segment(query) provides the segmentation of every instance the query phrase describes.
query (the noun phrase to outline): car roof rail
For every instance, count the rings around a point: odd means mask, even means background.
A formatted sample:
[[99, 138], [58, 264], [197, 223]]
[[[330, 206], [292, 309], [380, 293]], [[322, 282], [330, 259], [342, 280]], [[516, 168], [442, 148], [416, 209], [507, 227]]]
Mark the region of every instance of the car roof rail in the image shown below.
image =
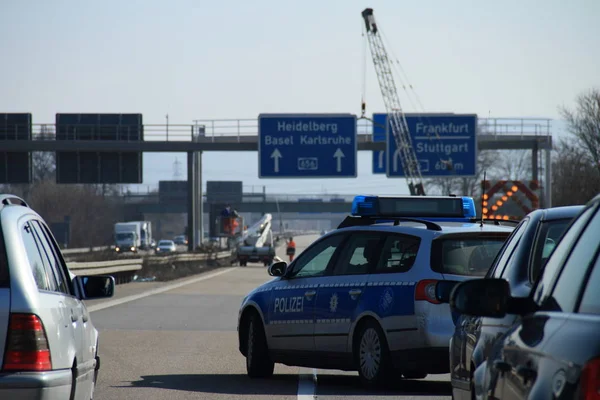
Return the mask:
[[18, 205], [30, 208], [28, 204], [21, 198], [15, 195], [9, 194], [4, 194], [0, 195], [0, 204], [5, 205]]
[[518, 224], [522, 221], [507, 219], [509, 220], [491, 219], [483, 219], [483, 220], [476, 218], [474, 218], [470, 221], [474, 223], [479, 223], [492, 224], [496, 226], [506, 226], [503, 224], [513, 224], [513, 226], [519, 225]]
[[364, 216], [360, 217], [348, 216], [339, 224], [338, 229], [355, 226], [368, 226], [380, 223], [388, 223], [393, 222], [395, 227], [401, 222], [412, 222], [424, 224], [428, 230], [441, 231], [442, 229], [440, 225], [431, 221], [424, 219], [401, 217], [389, 217], [385, 216], [375, 217]]

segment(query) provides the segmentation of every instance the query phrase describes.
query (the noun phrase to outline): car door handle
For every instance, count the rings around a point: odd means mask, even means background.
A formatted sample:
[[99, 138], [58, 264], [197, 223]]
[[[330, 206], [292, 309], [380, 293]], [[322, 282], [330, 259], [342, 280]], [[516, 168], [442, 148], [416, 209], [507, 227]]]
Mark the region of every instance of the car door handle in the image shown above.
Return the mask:
[[511, 370], [512, 369], [512, 365], [509, 363], [502, 360], [495, 360], [493, 364], [494, 368], [502, 372], [507, 372]]
[[313, 297], [316, 293], [316, 291], [312, 290], [310, 291], [305, 292], [305, 296], [308, 297]]
[[362, 290], [360, 289], [351, 289], [349, 292], [350, 296], [357, 296], [361, 294], [362, 292]]

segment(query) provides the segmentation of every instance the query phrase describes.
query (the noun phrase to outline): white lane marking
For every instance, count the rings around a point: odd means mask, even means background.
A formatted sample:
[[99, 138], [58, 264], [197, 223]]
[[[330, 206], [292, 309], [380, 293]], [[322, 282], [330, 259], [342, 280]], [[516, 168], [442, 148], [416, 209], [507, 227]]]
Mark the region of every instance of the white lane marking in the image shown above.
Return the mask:
[[298, 389], [297, 400], [312, 400], [317, 399], [316, 387], [317, 385], [317, 370], [315, 369], [310, 370], [303, 368], [303, 373], [299, 373]]
[[191, 284], [203, 281], [230, 272], [239, 268], [238, 266], [233, 268], [229, 268], [225, 270], [216, 272], [173, 284], [164, 286], [141, 293], [134, 295], [132, 295], [88, 307], [88, 312], [92, 312], [123, 304], [129, 302], [146, 297], [157, 294]]

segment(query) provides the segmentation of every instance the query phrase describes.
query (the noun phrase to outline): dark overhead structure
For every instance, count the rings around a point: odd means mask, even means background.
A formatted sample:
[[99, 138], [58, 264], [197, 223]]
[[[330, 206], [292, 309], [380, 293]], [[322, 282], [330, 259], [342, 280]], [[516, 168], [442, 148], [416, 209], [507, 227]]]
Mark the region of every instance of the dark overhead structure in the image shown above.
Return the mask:
[[[0, 151], [0, 184], [25, 184], [32, 183], [31, 152], [27, 151], [14, 151], [10, 152], [4, 151]], [[30, 141], [32, 136], [32, 113], [0, 113], [0, 140], [15, 141]]]
[[[114, 152], [98, 151], [57, 151], [57, 183], [64, 184], [137, 184], [143, 182], [142, 163], [142, 151], [118, 151]], [[101, 114], [57, 113], [56, 118], [56, 141], [103, 141], [126, 142], [143, 142], [143, 129], [142, 114]]]

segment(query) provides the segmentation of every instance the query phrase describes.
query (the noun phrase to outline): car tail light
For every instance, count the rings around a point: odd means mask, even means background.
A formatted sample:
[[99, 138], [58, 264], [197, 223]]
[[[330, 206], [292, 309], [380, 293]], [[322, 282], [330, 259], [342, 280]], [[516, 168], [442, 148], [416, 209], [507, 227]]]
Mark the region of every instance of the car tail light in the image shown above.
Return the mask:
[[600, 357], [587, 362], [581, 373], [580, 380], [580, 400], [600, 400]]
[[442, 304], [436, 299], [435, 292], [435, 286], [438, 281], [436, 280], [422, 280], [417, 283], [415, 291], [415, 300], [424, 300], [429, 302], [433, 304]]
[[46, 371], [52, 369], [50, 352], [47, 338], [43, 324], [39, 317], [33, 314], [15, 314], [10, 314], [7, 342], [4, 358], [3, 370], [20, 371]]

